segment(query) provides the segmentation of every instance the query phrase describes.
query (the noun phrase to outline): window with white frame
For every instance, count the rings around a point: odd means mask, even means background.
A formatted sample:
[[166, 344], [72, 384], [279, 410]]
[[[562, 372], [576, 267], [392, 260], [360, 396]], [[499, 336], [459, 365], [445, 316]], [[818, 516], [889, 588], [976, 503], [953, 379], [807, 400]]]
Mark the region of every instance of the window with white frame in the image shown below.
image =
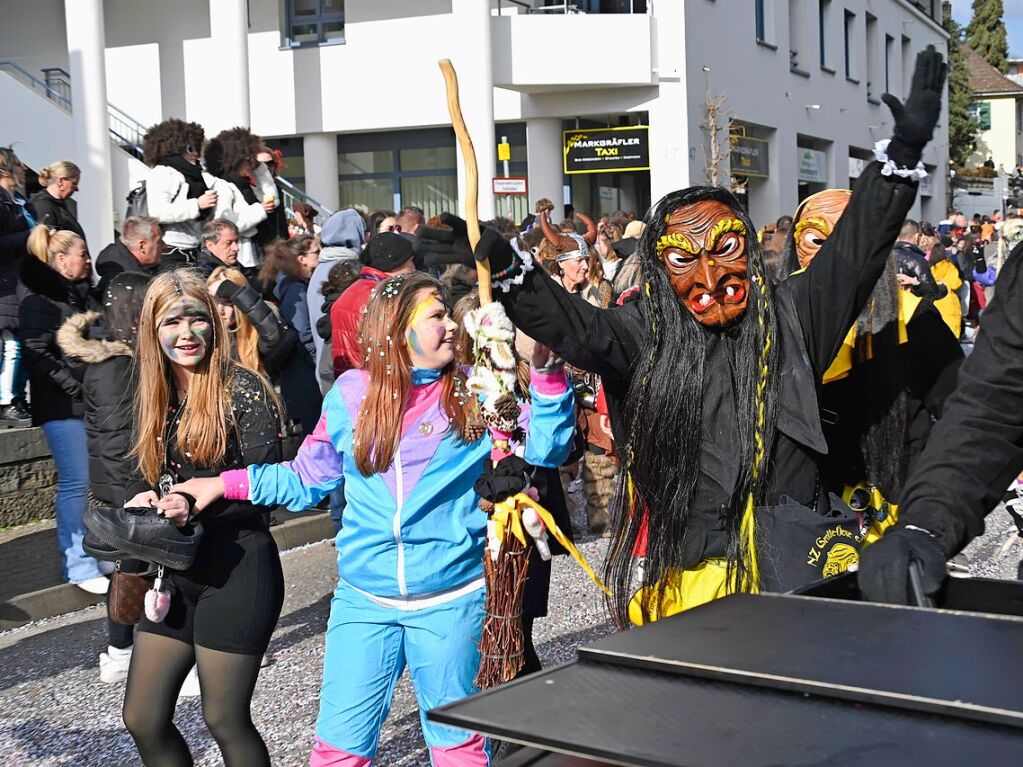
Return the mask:
[[297, 47], [344, 43], [345, 39], [344, 28], [345, 17], [344, 0], [285, 0], [285, 7], [287, 27], [286, 44], [291, 47]]

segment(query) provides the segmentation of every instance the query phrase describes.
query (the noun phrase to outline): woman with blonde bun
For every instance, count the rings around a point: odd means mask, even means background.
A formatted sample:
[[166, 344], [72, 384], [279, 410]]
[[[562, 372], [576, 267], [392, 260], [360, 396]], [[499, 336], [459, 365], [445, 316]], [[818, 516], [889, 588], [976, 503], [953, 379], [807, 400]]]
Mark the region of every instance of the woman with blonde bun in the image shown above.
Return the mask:
[[81, 174], [79, 167], [72, 162], [65, 160], [58, 160], [43, 169], [39, 175], [39, 182], [44, 188], [29, 198], [37, 214], [37, 222], [57, 231], [65, 230], [73, 232], [85, 240], [85, 234], [76, 217], [76, 205], [71, 197], [78, 190]]
[[82, 545], [85, 530], [83, 519], [87, 504], [88, 472], [88, 452], [82, 384], [57, 341], [57, 331], [71, 315], [92, 308], [90, 277], [91, 260], [84, 240], [72, 231], [54, 231], [40, 224], [32, 230], [27, 245], [30, 256], [21, 261], [18, 286], [20, 335], [23, 346], [24, 361], [30, 377], [32, 424], [43, 429], [57, 468], [56, 522], [64, 578], [91, 593], [105, 593], [108, 585], [95, 560], [85, 554]]

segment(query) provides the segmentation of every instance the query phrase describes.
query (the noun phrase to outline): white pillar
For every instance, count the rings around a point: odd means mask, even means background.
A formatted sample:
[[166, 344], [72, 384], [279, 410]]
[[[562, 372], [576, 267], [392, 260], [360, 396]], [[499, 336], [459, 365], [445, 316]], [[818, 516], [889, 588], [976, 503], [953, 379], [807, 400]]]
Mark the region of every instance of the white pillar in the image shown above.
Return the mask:
[[339, 175], [337, 135], [333, 133], [311, 133], [303, 136], [303, 149], [305, 173], [305, 192], [335, 212], [339, 206]]
[[[497, 168], [493, 97], [493, 79], [491, 57], [491, 18], [490, 3], [477, 0], [452, 0], [452, 11], [455, 21], [453, 28], [458, 30], [458, 41], [450, 57], [458, 77], [462, 113], [474, 145], [478, 166], [479, 184], [478, 205], [480, 221], [494, 218], [496, 212], [492, 183]], [[464, 165], [460, 151], [457, 159], [459, 212], [464, 215], [466, 198]]]
[[536, 201], [542, 198], [549, 198], [555, 205], [555, 210], [561, 210], [563, 192], [562, 120], [558, 118], [533, 118], [526, 121], [528, 190], [529, 194], [529, 213], [534, 212]]
[[105, 72], [105, 37], [103, 0], [65, 0], [65, 11], [70, 72], [72, 84], [72, 107], [76, 162], [82, 170], [82, 184], [86, 192], [79, 196], [77, 214], [92, 252], [96, 254], [113, 239], [114, 225], [110, 143]]
[[210, 0], [210, 26], [215, 59], [209, 62], [210, 72], [214, 73], [215, 85], [211, 90], [221, 102], [217, 124], [205, 126], [208, 138], [227, 128], [238, 126], [250, 127], [249, 69], [248, 62], [248, 23], [247, 0]]
[[687, 90], [684, 80], [660, 82], [658, 98], [651, 103], [649, 110], [649, 123], [651, 204], [655, 203], [667, 193], [696, 184], [706, 183], [703, 179], [690, 179], [689, 144], [699, 145], [699, 137], [690, 138], [687, 109]]

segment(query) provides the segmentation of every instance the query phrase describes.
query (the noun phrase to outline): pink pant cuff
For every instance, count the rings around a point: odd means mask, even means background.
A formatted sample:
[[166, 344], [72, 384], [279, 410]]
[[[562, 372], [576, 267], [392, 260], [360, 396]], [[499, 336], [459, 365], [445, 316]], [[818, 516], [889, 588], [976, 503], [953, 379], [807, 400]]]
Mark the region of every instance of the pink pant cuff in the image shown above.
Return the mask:
[[568, 387], [566, 375], [563, 370], [555, 372], [543, 373], [533, 370], [531, 373], [531, 385], [535, 392], [544, 396], [557, 396], [562, 394], [566, 391]]
[[314, 746], [310, 758], [310, 767], [366, 767], [371, 764], [371, 758], [358, 756], [334, 747], [318, 738], [314, 738]]
[[249, 478], [247, 469], [236, 469], [226, 471], [221, 473], [220, 477], [224, 483], [224, 498], [228, 500], [249, 500]]
[[488, 767], [490, 762], [486, 747], [486, 740], [484, 736], [477, 734], [462, 744], [451, 747], [432, 747], [430, 750], [434, 767]]

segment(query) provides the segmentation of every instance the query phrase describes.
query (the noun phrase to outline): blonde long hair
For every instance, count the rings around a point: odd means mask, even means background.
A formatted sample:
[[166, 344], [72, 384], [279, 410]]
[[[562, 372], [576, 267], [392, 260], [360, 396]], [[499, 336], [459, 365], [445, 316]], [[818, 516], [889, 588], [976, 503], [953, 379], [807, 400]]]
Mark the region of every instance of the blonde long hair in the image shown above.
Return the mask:
[[213, 338], [207, 354], [195, 369], [177, 429], [176, 445], [181, 453], [187, 452], [195, 465], [212, 468], [219, 466], [224, 459], [228, 444], [228, 429], [235, 427], [228, 385], [232, 370], [229, 345], [225, 343], [225, 328], [203, 278], [197, 273], [185, 269], [159, 275], [150, 283], [140, 314], [136, 358], [138, 385], [135, 397], [136, 439], [130, 455], [137, 458], [140, 471], [149, 484], [157, 483], [165, 458], [165, 436], [172, 380], [171, 365], [163, 351], [158, 338], [159, 322], [173, 304], [183, 297], [195, 298], [206, 307], [213, 330]]
[[[256, 328], [246, 314], [236, 307], [234, 314], [235, 328], [225, 327], [226, 333], [234, 335], [234, 345], [238, 361], [244, 367], [263, 376], [267, 375], [258, 351], [259, 336]], [[244, 274], [238, 270], [222, 266], [216, 268], [207, 279], [207, 286], [211, 286], [223, 278], [241, 287], [248, 287], [249, 283]]]
[[[365, 397], [360, 407], [354, 433], [353, 458], [360, 472], [367, 476], [385, 471], [392, 464], [401, 436], [402, 418], [412, 389], [411, 360], [405, 337], [417, 304], [416, 297], [419, 291], [430, 288], [443, 303], [441, 283], [426, 274], [415, 272], [389, 278], [374, 288], [359, 327], [359, 343], [365, 352], [363, 367], [369, 374], [369, 383]], [[462, 442], [471, 443], [480, 437], [473, 427], [478, 421], [478, 406], [474, 396], [467, 393], [464, 373], [454, 361], [442, 370], [440, 404]]]

